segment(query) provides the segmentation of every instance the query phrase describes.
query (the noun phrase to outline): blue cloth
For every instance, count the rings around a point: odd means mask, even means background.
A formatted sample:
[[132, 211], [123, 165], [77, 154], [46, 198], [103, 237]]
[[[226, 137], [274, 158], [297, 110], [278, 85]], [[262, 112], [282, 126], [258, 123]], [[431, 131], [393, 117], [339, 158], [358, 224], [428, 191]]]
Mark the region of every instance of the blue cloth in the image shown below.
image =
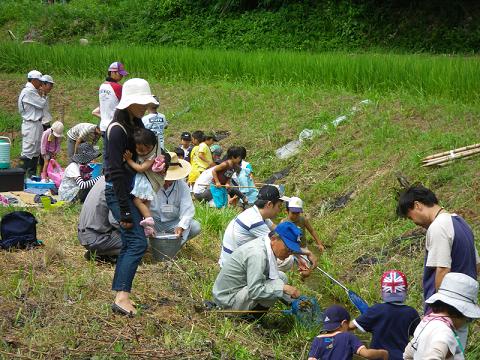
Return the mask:
[[[474, 240], [474, 236], [470, 226], [466, 223], [464, 219], [459, 216], [452, 216], [451, 217], [453, 223], [454, 235], [451, 253], [451, 272], [457, 272], [465, 274], [476, 280], [477, 276], [476, 256]], [[435, 284], [436, 267], [426, 267], [428, 255], [428, 251], [426, 251], [424, 265], [423, 283], [424, 295], [424, 301], [434, 294], [436, 293]], [[425, 310], [427, 313], [427, 306], [425, 306]]]
[[240, 188], [240, 190], [247, 198], [250, 204], [253, 204], [256, 200], [258, 195], [258, 191], [255, 187], [254, 181], [251, 176], [252, 171], [252, 167], [249, 163], [244, 167], [242, 162], [241, 172], [237, 175], [239, 186], [246, 186], [250, 188]]
[[354, 320], [357, 326], [362, 330], [372, 333], [372, 340], [369, 348], [389, 350], [389, 359], [394, 360], [402, 360], [404, 350], [408, 343], [409, 339], [413, 334], [420, 321], [419, 313], [411, 307], [403, 304], [387, 303], [373, 305], [364, 313]]
[[353, 354], [356, 354], [359, 348], [363, 346], [362, 342], [353, 334], [349, 332], [342, 332], [333, 336], [323, 337], [316, 337], [313, 342], [308, 356], [316, 359], [327, 360], [350, 360], [353, 358]]
[[[131, 211], [131, 215], [133, 223], [133, 227], [129, 229], [120, 228], [122, 243], [122, 248], [117, 260], [112, 286], [112, 290], [117, 291], [123, 291], [130, 292], [135, 274], [139, 264], [148, 246], [143, 227], [140, 226], [141, 217], [139, 212], [133, 203], [130, 196], [128, 201]], [[106, 202], [114, 218], [120, 222], [120, 210], [119, 203], [114, 192], [113, 187], [106, 186], [105, 191]]]
[[210, 187], [210, 191], [216, 208], [222, 208], [228, 205], [228, 196], [226, 188], [223, 187], [219, 188], [215, 187], [215, 185], [211, 184]]
[[156, 195], [150, 182], [146, 176], [142, 173], [137, 173], [135, 177], [135, 181], [134, 186], [131, 192], [131, 194], [140, 199], [145, 200], [149, 200], [149, 201], [153, 200], [154, 196]]

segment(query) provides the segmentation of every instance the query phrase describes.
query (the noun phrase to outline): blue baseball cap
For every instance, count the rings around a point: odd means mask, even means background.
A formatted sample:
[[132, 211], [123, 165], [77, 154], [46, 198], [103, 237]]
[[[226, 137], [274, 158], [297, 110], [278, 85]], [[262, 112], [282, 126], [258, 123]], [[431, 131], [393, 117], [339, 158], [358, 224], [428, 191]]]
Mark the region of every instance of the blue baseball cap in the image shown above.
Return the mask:
[[294, 223], [286, 221], [281, 223], [275, 228], [275, 232], [281, 239], [284, 243], [287, 248], [293, 253], [302, 253], [300, 246], [300, 240], [302, 233], [301, 231]]
[[347, 310], [343, 307], [339, 305], [332, 305], [325, 310], [324, 315], [324, 322], [323, 329], [326, 331], [333, 331], [339, 328], [344, 320], [350, 321], [350, 315]]

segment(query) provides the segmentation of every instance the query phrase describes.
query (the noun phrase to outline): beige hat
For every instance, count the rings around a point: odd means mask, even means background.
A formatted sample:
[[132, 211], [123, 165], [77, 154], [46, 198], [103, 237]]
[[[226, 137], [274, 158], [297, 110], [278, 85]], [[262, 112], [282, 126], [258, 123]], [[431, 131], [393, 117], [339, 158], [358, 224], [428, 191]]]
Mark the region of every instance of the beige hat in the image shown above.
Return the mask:
[[63, 137], [64, 125], [60, 121], [56, 121], [52, 124], [51, 128], [55, 137]]
[[159, 103], [153, 96], [149, 84], [146, 80], [138, 78], [134, 78], [125, 82], [122, 89], [122, 95], [121, 99], [119, 103], [116, 107], [118, 109], [124, 109], [133, 104], [145, 105], [152, 104], [159, 105]]
[[171, 181], [178, 180], [187, 177], [191, 171], [191, 167], [190, 163], [182, 159], [178, 159], [177, 153], [172, 152], [167, 152], [171, 156], [171, 160], [164, 180]]

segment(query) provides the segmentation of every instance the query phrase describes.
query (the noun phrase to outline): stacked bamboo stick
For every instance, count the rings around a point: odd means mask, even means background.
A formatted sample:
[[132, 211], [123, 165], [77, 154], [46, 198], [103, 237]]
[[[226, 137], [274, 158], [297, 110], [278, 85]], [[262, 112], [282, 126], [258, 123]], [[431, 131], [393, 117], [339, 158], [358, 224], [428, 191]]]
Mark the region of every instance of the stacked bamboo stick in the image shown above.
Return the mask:
[[462, 158], [468, 158], [480, 153], [480, 142], [479, 144], [475, 144], [452, 150], [439, 153], [429, 156], [425, 157], [422, 161], [423, 167], [434, 166], [442, 166], [446, 165], [451, 162], [455, 159]]

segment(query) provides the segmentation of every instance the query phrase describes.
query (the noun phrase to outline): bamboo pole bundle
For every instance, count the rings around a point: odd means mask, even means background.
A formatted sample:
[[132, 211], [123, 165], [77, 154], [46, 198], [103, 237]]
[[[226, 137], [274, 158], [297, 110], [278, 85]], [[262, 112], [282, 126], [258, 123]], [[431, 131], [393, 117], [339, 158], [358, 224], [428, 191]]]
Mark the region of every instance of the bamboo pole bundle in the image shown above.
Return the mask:
[[434, 159], [438, 159], [445, 156], [451, 155], [452, 153], [455, 154], [468, 150], [479, 148], [480, 148], [480, 143], [476, 144], [475, 144], [455, 149], [448, 151], [446, 151], [428, 156], [423, 159], [422, 162], [427, 163], [425, 162], [429, 162]]
[[451, 162], [456, 159], [463, 158], [469, 158], [475, 155], [480, 153], [480, 147], [476, 147], [478, 148], [473, 148], [459, 152], [453, 152], [453, 151], [447, 155], [444, 155], [439, 157], [433, 158], [429, 161], [428, 162], [424, 162], [423, 167], [434, 166], [434, 165], [443, 166]]

